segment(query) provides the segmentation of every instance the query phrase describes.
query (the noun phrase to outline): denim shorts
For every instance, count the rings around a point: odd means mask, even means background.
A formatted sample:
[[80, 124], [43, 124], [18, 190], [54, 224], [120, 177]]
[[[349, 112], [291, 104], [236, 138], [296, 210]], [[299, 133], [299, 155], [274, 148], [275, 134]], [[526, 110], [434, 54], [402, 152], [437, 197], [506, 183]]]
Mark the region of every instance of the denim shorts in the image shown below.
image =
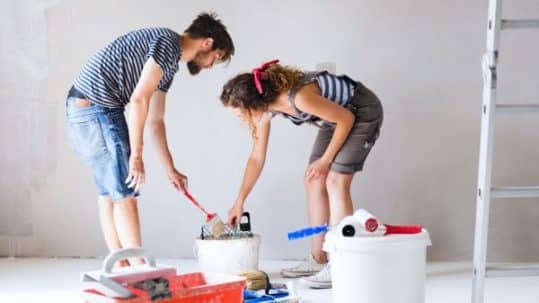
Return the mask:
[[133, 188], [129, 188], [125, 182], [128, 175], [128, 167], [130, 151], [128, 130], [123, 108], [108, 108], [94, 104], [89, 104], [82, 106], [75, 104], [78, 98], [68, 97], [66, 103], [66, 127], [70, 145], [79, 157], [90, 167], [99, 195], [111, 197], [113, 201], [117, 202], [128, 197], [137, 197], [139, 192], [135, 192]]

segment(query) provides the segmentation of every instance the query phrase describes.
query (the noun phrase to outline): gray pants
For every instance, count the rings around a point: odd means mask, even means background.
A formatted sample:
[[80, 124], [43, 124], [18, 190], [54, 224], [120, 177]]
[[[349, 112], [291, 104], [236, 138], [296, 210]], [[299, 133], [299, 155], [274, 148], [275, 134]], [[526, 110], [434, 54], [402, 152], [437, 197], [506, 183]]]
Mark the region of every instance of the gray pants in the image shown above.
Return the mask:
[[[358, 82], [354, 95], [347, 107], [355, 114], [356, 118], [355, 122], [345, 142], [337, 154], [331, 166], [331, 171], [343, 174], [352, 174], [362, 170], [366, 159], [375, 142], [379, 136], [383, 118], [383, 111], [381, 103], [376, 95], [362, 84]], [[327, 148], [333, 135], [335, 124], [326, 122], [322, 124], [314, 143], [309, 162], [310, 164], [321, 157]]]

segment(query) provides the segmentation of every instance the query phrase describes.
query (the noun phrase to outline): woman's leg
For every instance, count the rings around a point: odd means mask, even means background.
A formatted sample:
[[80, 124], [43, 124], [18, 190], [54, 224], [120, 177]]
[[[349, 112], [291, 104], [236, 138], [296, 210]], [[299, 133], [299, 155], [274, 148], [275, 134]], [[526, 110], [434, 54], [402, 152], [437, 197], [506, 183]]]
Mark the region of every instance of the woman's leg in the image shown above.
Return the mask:
[[355, 174], [342, 174], [331, 171], [328, 175], [326, 182], [329, 199], [330, 219], [329, 225], [333, 225], [337, 224], [345, 217], [353, 214], [353, 206], [350, 189], [352, 180]]
[[[353, 206], [350, 191], [350, 187], [353, 176], [353, 174], [345, 175], [331, 171], [325, 180], [324, 186], [327, 190], [327, 194], [329, 199], [329, 225], [336, 225], [342, 218], [353, 213]], [[314, 275], [307, 277], [301, 279], [302, 283], [312, 288], [322, 289], [332, 287], [332, 281], [331, 276], [330, 263], [321, 270], [321, 271]]]
[[[353, 214], [353, 206], [350, 188], [354, 174], [341, 174], [331, 171], [326, 178], [317, 178], [309, 181], [305, 180], [305, 186], [307, 193], [309, 225], [312, 226], [319, 225], [328, 223], [331, 226], [337, 224], [345, 217]], [[327, 263], [327, 255], [322, 249], [325, 234], [313, 237], [311, 245], [311, 252], [316, 261], [320, 263]]]
[[[325, 178], [318, 178], [307, 181], [306, 179], [304, 183], [307, 194], [307, 209], [310, 226], [325, 224], [329, 221], [329, 213], [328, 194], [326, 188], [326, 183]], [[313, 275], [317, 273], [325, 267], [327, 262], [327, 254], [322, 250], [322, 246], [324, 239], [324, 235], [314, 236], [311, 243], [311, 255], [302, 262], [289, 268], [285, 268], [281, 271], [281, 275], [288, 278], [299, 277], [304, 277]]]
[[[309, 223], [310, 226], [314, 226], [318, 225], [327, 224], [329, 219], [329, 207], [328, 192], [326, 188], [326, 182], [325, 178], [314, 178], [316, 179], [306, 180], [304, 182], [307, 195], [307, 208]], [[322, 234], [312, 238], [311, 245], [311, 254], [318, 263], [327, 263], [327, 255], [322, 249], [324, 239], [324, 235]]]

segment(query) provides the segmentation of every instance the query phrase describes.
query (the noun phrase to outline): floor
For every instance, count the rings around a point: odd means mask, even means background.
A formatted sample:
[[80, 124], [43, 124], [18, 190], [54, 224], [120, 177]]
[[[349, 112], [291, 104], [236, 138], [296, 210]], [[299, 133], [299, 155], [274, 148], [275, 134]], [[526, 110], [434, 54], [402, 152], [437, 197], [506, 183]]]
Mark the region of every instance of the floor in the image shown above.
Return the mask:
[[[51, 302], [57, 303], [70, 302], [80, 302], [79, 293], [81, 286], [79, 279], [81, 273], [87, 271], [100, 268], [103, 260], [95, 259], [68, 259], [62, 258], [54, 259], [14, 258], [16, 259], [0, 258], [0, 302], [18, 303]], [[470, 302], [471, 292], [471, 265], [467, 263], [429, 263], [427, 272], [426, 293], [426, 303], [440, 303]], [[525, 278], [503, 278], [487, 279], [485, 303], [535, 303], [539, 301], [539, 277], [529, 277]], [[296, 284], [297, 291], [303, 302], [331, 302], [331, 290], [311, 290]], [[172, 260], [157, 260], [161, 263], [176, 266], [180, 272], [188, 272], [197, 271], [197, 263], [193, 260], [176, 259]], [[260, 267], [278, 280], [278, 273], [281, 267], [291, 265], [293, 261], [261, 261]]]

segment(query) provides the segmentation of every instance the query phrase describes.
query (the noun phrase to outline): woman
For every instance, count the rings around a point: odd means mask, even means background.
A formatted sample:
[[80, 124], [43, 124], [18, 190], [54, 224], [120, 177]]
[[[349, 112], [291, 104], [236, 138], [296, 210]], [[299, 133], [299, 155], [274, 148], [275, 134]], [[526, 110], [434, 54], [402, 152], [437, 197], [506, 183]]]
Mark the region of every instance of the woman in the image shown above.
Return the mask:
[[[232, 225], [239, 222], [248, 195], [254, 186], [264, 166], [272, 118], [278, 114], [298, 125], [305, 123], [313, 124], [319, 127], [305, 175], [304, 182], [307, 193], [309, 224], [314, 225], [328, 223], [333, 226], [344, 217], [353, 213], [350, 185], [355, 174], [363, 169], [364, 162], [379, 134], [383, 118], [382, 106], [377, 96], [362, 84], [345, 76], [337, 76], [325, 71], [319, 72], [304, 72], [278, 64], [278, 59], [264, 64], [252, 72], [238, 75], [226, 83], [221, 94], [221, 100], [224, 105], [249, 124], [252, 130], [253, 148], [246, 167], [239, 193], [233, 206], [229, 212], [228, 223]], [[313, 288], [331, 288], [331, 279], [327, 255], [322, 249], [324, 235], [313, 237], [310, 257], [297, 266], [281, 270], [283, 277], [303, 277], [301, 281]]]

